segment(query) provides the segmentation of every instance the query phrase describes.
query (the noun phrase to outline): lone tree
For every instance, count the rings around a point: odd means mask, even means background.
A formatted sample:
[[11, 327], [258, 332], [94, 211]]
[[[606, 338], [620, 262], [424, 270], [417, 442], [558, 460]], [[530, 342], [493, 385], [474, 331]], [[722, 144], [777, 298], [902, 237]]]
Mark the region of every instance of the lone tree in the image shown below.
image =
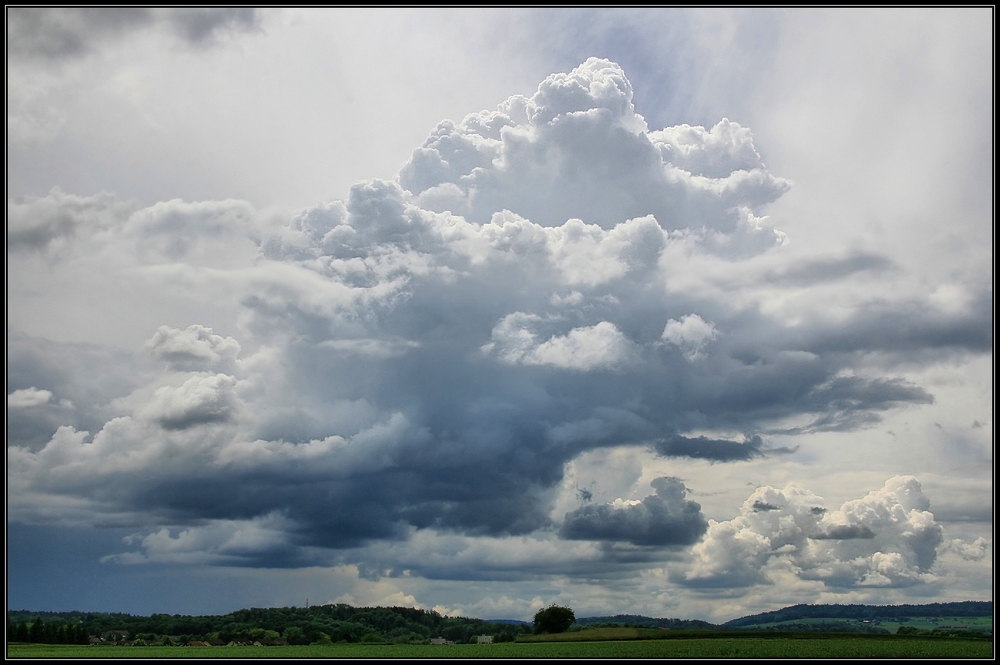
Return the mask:
[[546, 608], [538, 611], [534, 616], [534, 633], [558, 633], [565, 632], [575, 620], [575, 614], [571, 608], [560, 606], [554, 604]]

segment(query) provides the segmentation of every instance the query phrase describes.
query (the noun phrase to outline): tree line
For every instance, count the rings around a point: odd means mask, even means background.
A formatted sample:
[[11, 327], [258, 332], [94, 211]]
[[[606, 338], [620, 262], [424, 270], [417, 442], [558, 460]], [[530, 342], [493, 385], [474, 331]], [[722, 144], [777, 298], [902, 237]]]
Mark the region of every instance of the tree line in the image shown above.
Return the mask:
[[8, 617], [8, 641], [18, 642], [54, 644], [87, 644], [89, 640], [89, 634], [85, 628], [79, 624], [63, 623], [56, 621], [45, 622], [41, 617], [37, 617], [31, 622], [23, 622], [11, 621]]
[[[532, 624], [516, 622], [494, 622], [462, 617], [445, 617], [435, 612], [403, 607], [353, 607], [344, 603], [309, 607], [261, 608], [242, 609], [228, 614], [200, 616], [159, 614], [136, 616], [121, 613], [8, 611], [8, 640], [15, 642], [85, 644], [93, 637], [106, 637], [105, 642], [172, 645], [200, 641], [216, 644], [244, 643], [308, 645], [342, 642], [375, 642], [420, 643], [435, 637], [458, 643], [474, 642], [478, 635], [492, 635], [495, 642], [512, 641], [521, 635], [533, 632]], [[799, 605], [728, 622], [726, 628], [751, 627], [756, 624], [817, 618], [836, 618], [904, 620], [908, 617], [950, 616], [992, 616], [993, 602], [967, 601], [963, 602], [889, 606], [855, 605]], [[561, 630], [602, 626], [643, 626], [682, 629], [720, 627], [703, 621], [653, 618], [631, 615], [618, 615], [613, 617], [593, 617], [577, 620]], [[540, 611], [544, 620], [550, 613], [565, 623], [567, 612], [553, 611]], [[536, 625], [535, 629], [544, 632], [556, 631]], [[124, 640], [114, 637], [116, 633], [128, 635]]]
[[[199, 616], [156, 614], [147, 617], [118, 613], [50, 612], [12, 611], [8, 613], [8, 641], [56, 643], [87, 643], [91, 636], [99, 637], [113, 631], [127, 633], [129, 644], [138, 640], [144, 644], [183, 644], [193, 641], [203, 641], [216, 644], [240, 643], [281, 644], [321, 644], [341, 642], [375, 642], [420, 643], [435, 637], [458, 643], [474, 642], [477, 635], [491, 634], [495, 641], [513, 641], [518, 635], [531, 633], [530, 624], [494, 622], [462, 617], [445, 617], [435, 612], [403, 607], [353, 607], [342, 603], [301, 608], [255, 608], [239, 610], [225, 615]], [[59, 642], [71, 630], [77, 642]]]

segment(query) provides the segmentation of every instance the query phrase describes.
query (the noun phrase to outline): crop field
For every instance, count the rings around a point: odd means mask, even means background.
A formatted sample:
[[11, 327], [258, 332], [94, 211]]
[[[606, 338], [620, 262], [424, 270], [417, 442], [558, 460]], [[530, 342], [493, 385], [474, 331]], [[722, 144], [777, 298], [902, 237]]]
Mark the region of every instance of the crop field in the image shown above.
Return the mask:
[[321, 646], [219, 647], [114, 647], [12, 644], [7, 647], [8, 658], [377, 658], [745, 658], [993, 658], [993, 643], [989, 640], [975, 640], [885, 636], [855, 636], [817, 637], [810, 635], [780, 635], [782, 636], [700, 637], [649, 640], [520, 642], [483, 645], [386, 645], [340, 644]]

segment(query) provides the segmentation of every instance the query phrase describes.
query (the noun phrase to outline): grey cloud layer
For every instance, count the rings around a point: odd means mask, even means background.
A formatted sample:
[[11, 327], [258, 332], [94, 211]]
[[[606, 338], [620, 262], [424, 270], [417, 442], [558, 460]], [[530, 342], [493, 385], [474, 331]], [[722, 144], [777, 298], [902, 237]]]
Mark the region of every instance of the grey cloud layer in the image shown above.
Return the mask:
[[95, 230], [121, 223], [134, 211], [134, 206], [116, 201], [112, 195], [104, 193], [89, 197], [69, 195], [55, 188], [48, 196], [29, 199], [9, 203], [7, 219], [8, 251], [41, 250], [49, 248], [61, 241], [65, 243], [81, 229]]
[[256, 27], [257, 19], [253, 8], [184, 8], [158, 9], [115, 7], [68, 8], [14, 7], [7, 10], [7, 32], [8, 54], [14, 57], [28, 57], [40, 59], [61, 59], [85, 54], [106, 40], [116, 39], [127, 33], [155, 26], [165, 26], [188, 44], [194, 46], [203, 46], [211, 43], [218, 33], [229, 31], [245, 31]]
[[[165, 202], [141, 210], [121, 209], [112, 198], [82, 199], [59, 193], [15, 205], [16, 252], [66, 246], [66, 260], [75, 261], [73, 243], [88, 242], [102, 252], [159, 269], [162, 283], [188, 283], [192, 290], [222, 281], [239, 302], [243, 330], [224, 334], [200, 324], [155, 329], [133, 365], [143, 367], [142, 382], [96, 388], [87, 402], [69, 389], [77, 379], [19, 356], [28, 341], [11, 351], [18, 389], [66, 394], [81, 414], [61, 421], [53, 413], [24, 425], [8, 454], [14, 519], [93, 514], [152, 530], [140, 540], [147, 553], [118, 559], [290, 565], [317, 561], [317, 550], [420, 537], [425, 532], [492, 538], [553, 531], [567, 539], [648, 546], [684, 546], [730, 533], [707, 523], [679, 480], [659, 478], [653, 494], [634, 504], [586, 505], [553, 519], [552, 498], [567, 462], [592, 448], [643, 444], [660, 454], [732, 463], [769, 453], [765, 433], [856, 429], [874, 424], [888, 408], [933, 401], [928, 391], [897, 376], [866, 374], [863, 351], [893, 346], [927, 354], [987, 351], [992, 332], [982, 312], [917, 316], [913, 302], [858, 307], [838, 329], [820, 320], [789, 323], [762, 311], [752, 282], [744, 300], [679, 286], [702, 258], [727, 265], [781, 249], [784, 236], [768, 226], [760, 208], [783, 193], [789, 184], [765, 170], [748, 129], [724, 120], [711, 129], [683, 126], [650, 132], [632, 107], [630, 83], [615, 63], [592, 59], [574, 71], [546, 78], [536, 94], [437, 128], [393, 181], [373, 180], [353, 186], [347, 199], [310, 207], [276, 232], [244, 202]], [[825, 580], [914, 581], [927, 569], [935, 531], [929, 527], [905, 550], [881, 550], [866, 568], [814, 573]], [[813, 511], [806, 505], [801, 539], [874, 541], [892, 529]], [[702, 554], [690, 585], [753, 580], [771, 551], [762, 546], [729, 565]], [[773, 289], [796, 279], [831, 280], [887, 266], [876, 257], [801, 266], [756, 280]], [[239, 243], [261, 245], [253, 264], [229, 265], [227, 250]], [[780, 515], [783, 497], [761, 496], [748, 520]], [[741, 442], [708, 431], [749, 432]], [[38, 392], [10, 397], [26, 404], [40, 399]], [[52, 438], [39, 450], [39, 431]], [[887, 320], [906, 326], [885, 332]]]

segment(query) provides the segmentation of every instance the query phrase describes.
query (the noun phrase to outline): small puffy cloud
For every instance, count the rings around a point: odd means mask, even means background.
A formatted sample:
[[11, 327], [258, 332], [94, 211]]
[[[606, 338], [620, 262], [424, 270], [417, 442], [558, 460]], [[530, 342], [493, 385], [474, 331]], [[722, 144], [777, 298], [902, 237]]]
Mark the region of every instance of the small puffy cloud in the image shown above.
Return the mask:
[[684, 315], [680, 320], [669, 319], [661, 336], [662, 340], [683, 350], [686, 358], [693, 362], [703, 357], [703, 350], [706, 345], [717, 337], [718, 333], [713, 324], [705, 321], [697, 314]]
[[636, 545], [657, 546], [691, 545], [704, 534], [708, 526], [698, 503], [685, 499], [687, 489], [679, 479], [671, 477], [658, 477], [651, 482], [656, 493], [638, 501], [627, 501], [617, 500], [611, 504], [587, 505], [566, 514], [560, 534], [563, 538], [575, 540], [625, 541]]
[[17, 409], [34, 407], [49, 403], [52, 397], [52, 392], [47, 390], [40, 390], [31, 386], [31, 388], [15, 390], [7, 396], [7, 407]]
[[604, 321], [592, 326], [571, 329], [566, 335], [557, 335], [540, 342], [530, 328], [541, 321], [539, 317], [518, 312], [507, 316], [494, 327], [490, 343], [483, 347], [483, 352], [496, 354], [501, 361], [510, 364], [535, 365], [546, 365], [564, 369], [583, 371], [612, 368], [627, 362], [631, 354], [631, 343], [612, 323]]
[[901, 587], [924, 583], [933, 579], [932, 569], [943, 541], [942, 528], [935, 521], [918, 481], [910, 476], [897, 476], [886, 481], [885, 485], [862, 498], [846, 502], [837, 510], [821, 510], [823, 499], [794, 485], [781, 490], [769, 487], [758, 488], [743, 505], [740, 516], [725, 522], [711, 522], [703, 541], [692, 549], [693, 561], [680, 583], [694, 587], [740, 587], [770, 583], [765, 571], [771, 560], [789, 561], [800, 579], [819, 581], [832, 588], [870, 587], [874, 586]]
[[684, 124], [649, 133], [651, 140], [657, 145], [665, 161], [696, 176], [723, 177], [739, 169], [749, 171], [760, 166], [761, 158], [754, 146], [751, 133], [748, 129], [724, 118], [708, 131], [703, 127]]
[[164, 386], [156, 390], [149, 402], [139, 413], [147, 419], [156, 422], [165, 428], [178, 430], [209, 423], [226, 422], [234, 417], [238, 409], [239, 401], [235, 392], [236, 378], [223, 374], [194, 376], [188, 379], [179, 387]]
[[145, 346], [153, 357], [165, 361], [173, 367], [180, 369], [193, 369], [212, 366], [222, 363], [233, 364], [240, 351], [240, 345], [234, 338], [217, 335], [212, 329], [195, 324], [183, 330], [172, 328], [168, 326], [161, 326]]
[[954, 553], [966, 561], [980, 561], [985, 558], [990, 548], [991, 544], [985, 537], [979, 537], [970, 542], [960, 539], [953, 539], [947, 542], [944, 549]]

